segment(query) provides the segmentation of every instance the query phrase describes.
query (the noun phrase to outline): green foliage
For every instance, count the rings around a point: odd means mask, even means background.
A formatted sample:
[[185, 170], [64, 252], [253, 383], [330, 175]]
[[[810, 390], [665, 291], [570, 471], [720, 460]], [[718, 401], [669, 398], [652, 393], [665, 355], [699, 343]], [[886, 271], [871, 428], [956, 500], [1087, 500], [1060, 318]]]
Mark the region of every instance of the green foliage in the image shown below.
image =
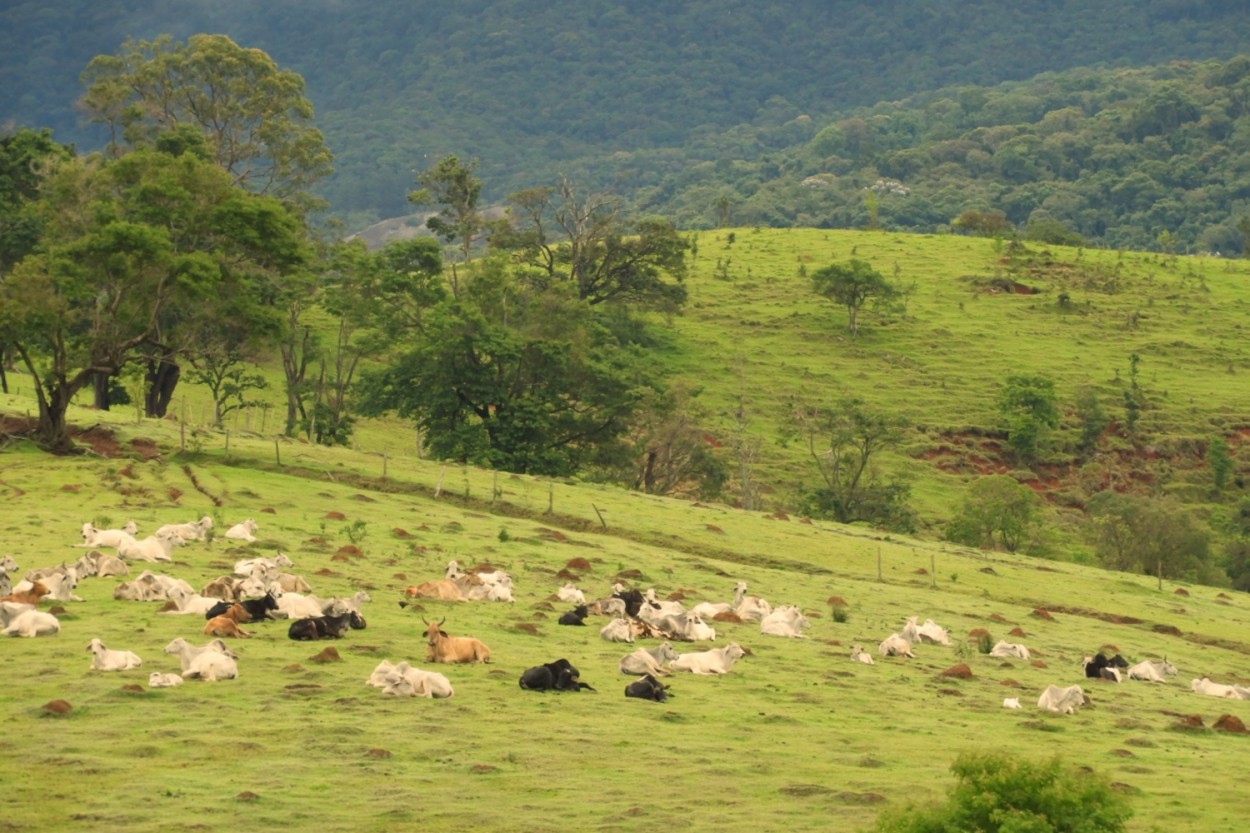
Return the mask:
[[475, 241], [485, 225], [479, 206], [483, 182], [476, 176], [478, 164], [475, 158], [463, 163], [454, 155], [448, 155], [417, 177], [422, 188], [409, 194], [409, 201], [419, 206], [431, 203], [442, 207], [438, 214], [430, 217], [426, 223], [427, 229], [447, 242], [459, 241], [463, 262], [469, 260]]
[[984, 833], [1121, 833], [1133, 813], [1126, 799], [1114, 790], [1107, 779], [1085, 769], [1066, 766], [1057, 758], [1042, 762], [1033, 762], [1005, 753], [962, 753], [950, 767], [957, 779], [945, 804], [931, 809], [912, 809], [883, 815], [875, 829], [881, 833], [952, 833], [956, 831], [980, 831]]
[[824, 267], [814, 272], [811, 277], [813, 291], [848, 310], [849, 330], [853, 336], [858, 334], [858, 314], [867, 304], [886, 305], [896, 300], [900, 295], [900, 290], [867, 262], [859, 259], [853, 259], [845, 264], [837, 264]]
[[[164, 34], [152, 41], [126, 40], [118, 54], [96, 56], [82, 74], [87, 89], [81, 101], [93, 120], [107, 125], [114, 147], [173, 149], [176, 156], [188, 147], [200, 150], [230, 174], [233, 182], [254, 191], [290, 199], [306, 197], [309, 188], [332, 171], [330, 155], [318, 130], [311, 126], [313, 107], [304, 96], [304, 78], [291, 70], [282, 70], [260, 49], [241, 47], [225, 35], [200, 34], [189, 37], [184, 45]], [[187, 128], [198, 129], [202, 141], [192, 143]]]
[[980, 654], [987, 655], [992, 651], [994, 643], [993, 637], [988, 633], [982, 633], [978, 636], [977, 643], [977, 649]]
[[843, 523], [865, 522], [894, 530], [907, 531], [914, 529], [915, 518], [907, 503], [910, 496], [910, 485], [898, 478], [887, 478], [878, 471], [877, 464], [881, 452], [896, 448], [903, 441], [908, 426], [904, 419], [871, 409], [860, 400], [847, 399], [830, 408], [798, 403], [792, 407], [787, 433], [803, 443], [824, 485], [801, 487], [801, 510], [812, 516], [836, 520]]
[[1074, 405], [1074, 410], [1078, 420], [1080, 429], [1079, 448], [1083, 454], [1089, 455], [1096, 449], [1099, 439], [1108, 426], [1110, 421], [1103, 410], [1096, 390], [1089, 386], [1084, 386], [1078, 390]]
[[977, 479], [969, 489], [961, 506], [947, 527], [946, 536], [949, 540], [972, 546], [991, 548], [1000, 545], [1009, 552], [1016, 552], [1039, 523], [1040, 502], [1034, 491], [1005, 475], [989, 475]]
[[998, 409], [1008, 434], [1007, 442], [1020, 461], [1026, 463], [1035, 461], [1050, 430], [1057, 427], [1059, 418], [1054, 381], [1042, 375], [1024, 375], [1014, 374], [1007, 377], [997, 400]]
[[1158, 498], [1104, 491], [1092, 497], [1086, 504], [1086, 534], [1103, 564], [1107, 568], [1172, 578], [1206, 581], [1217, 578], [1210, 556], [1209, 533], [1191, 513], [1170, 497]]
[[1222, 491], [1227, 484], [1228, 480], [1234, 469], [1234, 462], [1230, 455], [1227, 440], [1221, 435], [1214, 435], [1209, 439], [1205, 460], [1210, 470], [1214, 487], [1218, 491]]
[[1014, 227], [1001, 210], [994, 210], [984, 211], [973, 209], [969, 209], [964, 211], [951, 222], [952, 228], [974, 235], [988, 237], [1003, 237], [1014, 231]]

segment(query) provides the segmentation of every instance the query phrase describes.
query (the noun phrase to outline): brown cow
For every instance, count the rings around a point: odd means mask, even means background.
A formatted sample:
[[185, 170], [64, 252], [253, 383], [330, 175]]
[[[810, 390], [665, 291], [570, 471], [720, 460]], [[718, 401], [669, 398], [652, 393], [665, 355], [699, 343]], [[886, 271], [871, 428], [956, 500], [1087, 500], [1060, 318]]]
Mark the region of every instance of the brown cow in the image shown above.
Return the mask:
[[5, 601], [23, 604], [37, 605], [42, 597], [46, 595], [50, 592], [49, 588], [39, 581], [35, 581], [30, 588], [25, 590], [2, 597], [0, 601]]
[[422, 620], [428, 625], [427, 634], [428, 655], [427, 661], [446, 663], [483, 663], [489, 660], [490, 650], [482, 641], [471, 637], [450, 637], [440, 628], [446, 617], [433, 623]]
[[208, 620], [203, 631], [206, 635], [218, 637], [237, 637], [248, 638], [251, 634], [240, 628], [235, 620], [228, 615], [221, 615]]
[[456, 601], [466, 601], [466, 593], [470, 587], [482, 584], [481, 580], [475, 576], [463, 575], [454, 579], [441, 579], [407, 587], [404, 594], [410, 598], [420, 598]]

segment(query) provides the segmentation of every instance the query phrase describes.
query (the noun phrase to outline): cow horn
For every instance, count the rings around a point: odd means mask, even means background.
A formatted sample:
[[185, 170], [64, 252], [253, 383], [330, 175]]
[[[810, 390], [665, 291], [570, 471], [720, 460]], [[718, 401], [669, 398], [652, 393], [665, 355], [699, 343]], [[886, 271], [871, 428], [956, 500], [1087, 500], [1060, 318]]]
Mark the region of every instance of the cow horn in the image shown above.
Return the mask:
[[430, 623], [422, 617], [422, 622], [428, 626]]
[[438, 624], [441, 628], [441, 626], [445, 621], [445, 616], [439, 620]]

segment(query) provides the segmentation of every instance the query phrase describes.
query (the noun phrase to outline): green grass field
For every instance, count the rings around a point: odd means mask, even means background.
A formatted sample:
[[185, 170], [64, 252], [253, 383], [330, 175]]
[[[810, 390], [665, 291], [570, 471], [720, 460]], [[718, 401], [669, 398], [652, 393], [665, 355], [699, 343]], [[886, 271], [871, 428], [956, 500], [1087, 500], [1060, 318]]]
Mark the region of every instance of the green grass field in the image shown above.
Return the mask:
[[[1250, 704], [1193, 695], [1191, 677], [1246, 681], [1246, 601], [1209, 587], [1184, 588], [1073, 565], [965, 550], [785, 517], [395, 458], [380, 482], [380, 455], [286, 444], [278, 467], [270, 440], [237, 437], [230, 448], [179, 458], [177, 425], [116, 425], [121, 458], [52, 459], [21, 445], [0, 456], [4, 549], [26, 569], [76, 558], [79, 524], [139, 522], [141, 531], [210, 513], [220, 528], [252, 516], [262, 525], [256, 545], [234, 546], [222, 539], [181, 549], [164, 571], [201, 586], [243, 556], [287, 552], [321, 597], [368, 589], [368, 627], [335, 644], [341, 662], [313, 662], [323, 644], [290, 642], [281, 623], [256, 625], [256, 637], [238, 643], [240, 679], [147, 690], [148, 673], [178, 669], [160, 649], [177, 635], [202, 644], [200, 619], [158, 614], [159, 604], [113, 601], [114, 579], [85, 579], [54, 637], [0, 641], [9, 752], [0, 768], [7, 794], [3, 828], [23, 831], [201, 829], [246, 825], [370, 832], [415, 825], [450, 830], [634, 830], [639, 824], [694, 830], [863, 830], [883, 808], [941, 797], [954, 756], [965, 749], [1004, 749], [1033, 758], [1054, 755], [1104, 774], [1133, 799], [1133, 831], [1236, 829], [1243, 815], [1236, 785], [1247, 738], [1206, 729], [1178, 729], [1182, 715], [1198, 714], [1207, 728], [1223, 713], [1250, 720]], [[635, 585], [712, 601], [728, 600], [738, 579], [774, 603], [799, 603], [813, 621], [809, 640], [767, 638], [750, 624], [719, 624], [717, 645], [733, 638], [752, 651], [725, 678], [678, 677], [665, 705], [625, 699], [616, 663], [630, 647], [600, 641], [597, 621], [583, 629], [556, 626], [558, 573], [574, 557], [592, 564], [577, 583], [591, 596], [605, 595], [618, 572], [640, 570]], [[422, 617], [444, 616], [450, 634], [479, 636], [494, 652], [490, 665], [443, 668], [457, 690], [451, 701], [389, 700], [363, 682], [380, 659], [424, 661]], [[1092, 707], [1068, 718], [1042, 713], [1032, 706], [1046, 684], [1081, 682], [1080, 657], [1110, 644], [1132, 659], [1167, 655], [1182, 671], [1167, 684], [1089, 684]], [[507, 568], [516, 578], [515, 604], [423, 602], [424, 610], [399, 608], [403, 586], [438, 576], [449, 558]], [[950, 628], [957, 647], [922, 646], [915, 660], [879, 659], [871, 668], [848, 661], [851, 644], [874, 646], [912, 614]], [[598, 692], [556, 695], [521, 691], [516, 681], [523, 668], [563, 656]], [[990, 659], [961, 644], [974, 627], [1029, 645], [1043, 666]], [[93, 673], [85, 644], [94, 637], [144, 658], [142, 669]], [[826, 600], [836, 594], [849, 603], [849, 621], [833, 622]], [[56, 698], [73, 704], [67, 717], [46, 716], [40, 706]], [[959, 661], [973, 669], [971, 680], [938, 676]], [[335, 559], [353, 536], [362, 555]], [[1019, 696], [1026, 709], [1003, 710], [1005, 696]]]
[[[187, 423], [73, 409], [70, 421], [114, 432], [82, 457], [53, 459], [18, 441], [0, 451], [0, 550], [28, 569], [77, 559], [80, 524], [139, 523], [141, 532], [210, 514], [220, 529], [252, 516], [261, 540], [245, 547], [220, 540], [179, 549], [165, 571], [200, 587], [244, 557], [286, 552], [320, 597], [369, 590], [368, 627], [335, 644], [341, 662], [314, 662], [323, 645], [288, 641], [284, 624], [256, 625], [256, 637], [239, 643], [240, 679], [148, 690], [147, 674], [179, 667], [161, 648], [177, 635], [202, 644], [201, 619], [157, 614], [160, 604], [114, 601], [115, 579], [85, 579], [56, 637], [0, 641], [1, 701], [9, 750], [0, 766], [5, 795], [0, 831], [211, 829], [246, 825], [338, 831], [441, 830], [865, 830], [883, 809], [940, 799], [959, 751], [996, 749], [1063, 760], [1104, 774], [1133, 800], [1132, 831], [1238, 830], [1244, 817], [1238, 779], [1249, 739], [1209, 728], [1224, 713], [1250, 721], [1250, 704], [1191, 694], [1189, 680], [1250, 681], [1246, 595], [1088, 568], [1058, 497], [1079, 495], [1081, 478], [1138, 466], [1199, 511], [1214, 516], [1238, 496], [1210, 494], [1200, 444], [1215, 431], [1230, 436], [1235, 456], [1248, 409], [1243, 314], [1250, 296], [1244, 262], [1056, 249], [1016, 261], [990, 240], [864, 232], [742, 229], [699, 234], [687, 312], [671, 320], [660, 360], [702, 386], [726, 439], [739, 395], [761, 450], [755, 478], [766, 486], [763, 511], [674, 500], [570, 481], [551, 482], [415, 459], [410, 426], [363, 421], [349, 450], [274, 439], [277, 410], [236, 415], [228, 434], [203, 429], [204, 393], [184, 384], [174, 409]], [[1112, 417], [1135, 352], [1148, 404], [1138, 445], [1112, 432], [1091, 464], [1072, 458], [1070, 417], [1039, 473], [1053, 504], [1047, 561], [799, 519], [788, 504], [797, 483], [815, 476], [798, 448], [777, 443], [788, 397], [855, 397], [908, 416], [918, 428], [889, 466], [909, 473], [926, 533], [941, 525], [977, 473], [1010, 468], [992, 437], [996, 388], [1010, 372], [1049, 373], [1066, 403], [1083, 384], [1097, 386]], [[677, 677], [667, 704], [625, 700], [617, 662], [631, 648], [598, 639], [599, 619], [583, 630], [557, 626], [559, 573], [575, 557], [590, 561], [578, 582], [590, 598], [604, 596], [620, 572], [641, 571], [631, 584], [696, 600], [728, 601], [739, 579], [773, 604], [798, 603], [814, 624], [805, 641], [762, 636], [753, 624], [718, 624], [717, 645], [734, 639], [752, 651], [725, 678]], [[449, 633], [481, 637], [493, 650], [491, 665], [443, 668], [457, 690], [451, 701], [389, 700], [363, 682], [381, 658], [426, 666], [422, 617], [445, 616]], [[864, 316], [858, 340], [845, 334], [846, 314], [811, 293], [805, 270], [860, 256], [911, 290], [905, 315]], [[1063, 718], [1033, 707], [1045, 685], [1081, 682], [1080, 658], [1107, 645], [1133, 660], [1168, 656], [1181, 670], [1168, 684], [1088, 684], [1093, 707]], [[404, 586], [440, 576], [448, 559], [499, 566], [515, 576], [515, 604], [423, 602], [423, 609], [399, 608]], [[851, 645], [874, 647], [913, 614], [950, 628], [956, 647], [921, 646], [916, 659], [851, 664]], [[598, 692], [544, 696], [517, 688], [522, 669], [565, 656]], [[988, 659], [966, 637], [974, 628], [1030, 646], [1038, 664]], [[86, 645], [93, 637], [144, 658], [141, 670], [92, 673]], [[0, 413], [18, 416], [34, 409], [18, 378]], [[995, 277], [1042, 289], [1033, 296], [985, 291]], [[849, 621], [834, 622], [827, 600], [838, 595], [849, 604]], [[40, 707], [55, 698], [73, 704], [68, 717], [50, 717]], [[970, 680], [938, 676], [959, 661], [972, 668]], [[1023, 711], [1002, 709], [1006, 696], [1020, 697]]]

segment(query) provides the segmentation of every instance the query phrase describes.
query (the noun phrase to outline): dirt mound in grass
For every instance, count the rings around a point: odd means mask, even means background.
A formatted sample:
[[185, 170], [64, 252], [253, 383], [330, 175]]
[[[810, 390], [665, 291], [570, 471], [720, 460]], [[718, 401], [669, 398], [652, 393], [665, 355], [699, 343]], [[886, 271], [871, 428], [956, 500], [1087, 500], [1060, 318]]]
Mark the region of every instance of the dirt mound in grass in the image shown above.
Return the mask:
[[972, 671], [968, 665], [964, 663], [959, 663], [940, 672], [939, 677], [961, 679], [970, 679], [974, 676]]
[[1219, 717], [1213, 725], [1213, 728], [1217, 730], [1232, 733], [1247, 733], [1247, 729], [1244, 723], [1239, 717], [1229, 714], [1224, 714]]

